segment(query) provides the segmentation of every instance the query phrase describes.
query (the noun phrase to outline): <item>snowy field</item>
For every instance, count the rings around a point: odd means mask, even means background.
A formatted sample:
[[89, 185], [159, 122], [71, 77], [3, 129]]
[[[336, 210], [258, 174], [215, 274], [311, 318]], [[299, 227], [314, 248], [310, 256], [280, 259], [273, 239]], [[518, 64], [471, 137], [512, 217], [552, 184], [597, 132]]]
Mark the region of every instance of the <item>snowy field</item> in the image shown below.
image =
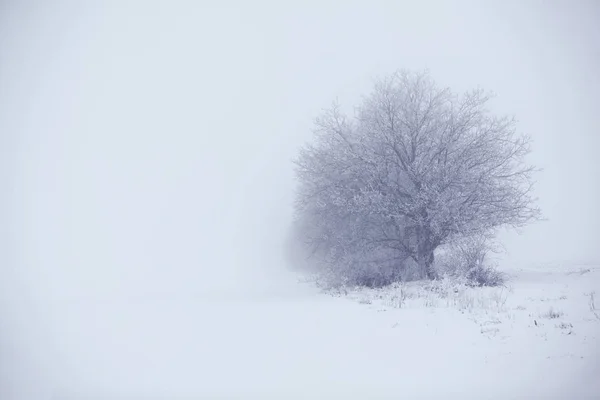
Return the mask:
[[394, 398], [485, 399], [593, 399], [600, 395], [600, 268], [592, 266], [515, 271], [507, 288], [471, 289], [446, 284], [409, 284], [393, 289], [319, 293], [308, 284], [292, 282], [276, 290], [249, 291], [243, 295], [208, 298], [180, 297], [139, 297], [118, 304], [89, 299], [73, 302], [56, 321], [53, 379], [55, 399], [302, 398], [390, 399]]

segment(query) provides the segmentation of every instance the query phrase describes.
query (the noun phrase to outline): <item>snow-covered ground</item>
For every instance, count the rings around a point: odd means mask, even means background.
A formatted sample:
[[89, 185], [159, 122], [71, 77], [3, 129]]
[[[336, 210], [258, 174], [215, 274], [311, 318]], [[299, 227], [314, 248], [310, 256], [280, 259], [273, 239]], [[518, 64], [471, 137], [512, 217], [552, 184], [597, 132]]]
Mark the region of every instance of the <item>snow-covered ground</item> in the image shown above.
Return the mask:
[[514, 399], [518, 398], [579, 399], [599, 398], [600, 385], [600, 267], [583, 267], [516, 270], [507, 289], [469, 289], [442, 284], [433, 288], [418, 284], [378, 291], [348, 291], [347, 295], [322, 294], [309, 285], [290, 280], [287, 285], [212, 298], [191, 295], [171, 296], [142, 296], [111, 302], [94, 299], [75, 299], [54, 316], [54, 328], [50, 340], [54, 345], [52, 375], [55, 399], [301, 398], [377, 399], [406, 398]]

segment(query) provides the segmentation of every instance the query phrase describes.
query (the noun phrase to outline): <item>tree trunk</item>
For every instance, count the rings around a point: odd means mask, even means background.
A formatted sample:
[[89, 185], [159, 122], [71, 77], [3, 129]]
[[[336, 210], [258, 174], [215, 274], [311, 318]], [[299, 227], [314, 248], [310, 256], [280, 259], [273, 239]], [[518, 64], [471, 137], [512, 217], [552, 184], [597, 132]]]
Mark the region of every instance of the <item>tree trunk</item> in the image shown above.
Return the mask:
[[420, 273], [423, 279], [435, 280], [438, 277], [434, 268], [434, 255], [433, 250], [418, 254], [418, 262]]
[[435, 238], [428, 224], [428, 213], [426, 207], [420, 210], [419, 215], [421, 224], [418, 226], [416, 238], [417, 238], [417, 261], [422, 279], [434, 280], [437, 276], [434, 266], [434, 251], [439, 244]]
[[422, 279], [426, 279], [433, 280], [437, 278], [437, 275], [434, 266], [434, 254], [435, 246], [430, 236], [425, 233], [426, 232], [421, 231], [419, 236], [419, 240], [417, 252], [417, 260], [420, 272]]

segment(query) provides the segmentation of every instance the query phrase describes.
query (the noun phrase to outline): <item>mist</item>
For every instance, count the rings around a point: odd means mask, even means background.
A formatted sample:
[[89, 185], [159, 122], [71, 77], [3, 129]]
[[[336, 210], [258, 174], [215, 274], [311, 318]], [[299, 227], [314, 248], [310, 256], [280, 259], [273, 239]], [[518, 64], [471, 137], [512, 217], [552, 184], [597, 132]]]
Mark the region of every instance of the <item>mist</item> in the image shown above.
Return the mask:
[[34, 6], [7, 1], [0, 4], [0, 126], [3, 238], [0, 295], [2, 355], [0, 374], [13, 388], [35, 379], [57, 380], [53, 366], [69, 364], [83, 345], [60, 352], [61, 328], [92, 323], [89, 314], [114, 311], [137, 302], [168, 298], [175, 309], [195, 312], [194, 301], [210, 302], [214, 299], [272, 298], [273, 303], [293, 291], [285, 257], [294, 187], [292, 160], [301, 144], [310, 139], [313, 118], [336, 98], [346, 107], [352, 107], [370, 90], [373, 78], [399, 68], [428, 69], [440, 83], [460, 91], [480, 86], [495, 92], [497, 111], [517, 115], [520, 130], [534, 138], [531, 162], [542, 168], [536, 190], [545, 220], [521, 231], [502, 233], [506, 250], [500, 261], [505, 265], [600, 263], [599, 235], [600, 167], [595, 152], [600, 146], [600, 76], [600, 28], [597, 23], [600, 10], [593, 1], [541, 3], [501, 2], [305, 2], [301, 4], [172, 2], [39, 2]]

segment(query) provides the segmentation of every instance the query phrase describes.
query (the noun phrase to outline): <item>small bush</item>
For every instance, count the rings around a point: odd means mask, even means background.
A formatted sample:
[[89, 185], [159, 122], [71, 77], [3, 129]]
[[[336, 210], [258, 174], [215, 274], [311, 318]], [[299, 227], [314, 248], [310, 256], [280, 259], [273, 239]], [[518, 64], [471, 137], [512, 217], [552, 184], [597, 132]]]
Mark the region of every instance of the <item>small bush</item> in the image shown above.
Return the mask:
[[498, 271], [495, 267], [491, 266], [478, 265], [468, 271], [466, 275], [467, 280], [473, 285], [478, 286], [489, 286], [494, 287], [503, 285], [505, 281], [505, 276], [502, 272]]
[[448, 246], [443, 250], [436, 263], [438, 274], [449, 276], [456, 279], [464, 278], [468, 285], [480, 287], [487, 286], [491, 287], [502, 286], [506, 280], [506, 275], [497, 270], [496, 266], [488, 261], [487, 256], [492, 249], [486, 238], [481, 236], [475, 237], [464, 238]]

